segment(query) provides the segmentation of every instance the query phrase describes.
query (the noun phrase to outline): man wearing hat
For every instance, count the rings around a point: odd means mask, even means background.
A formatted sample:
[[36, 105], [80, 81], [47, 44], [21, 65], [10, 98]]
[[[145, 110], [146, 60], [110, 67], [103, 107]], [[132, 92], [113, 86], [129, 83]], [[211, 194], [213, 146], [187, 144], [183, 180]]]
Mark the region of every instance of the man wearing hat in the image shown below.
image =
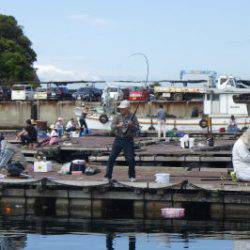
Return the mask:
[[135, 169], [134, 146], [134, 142], [133, 138], [138, 134], [139, 130], [139, 126], [138, 121], [135, 115], [130, 112], [130, 102], [126, 100], [123, 100], [118, 107], [120, 114], [116, 115], [113, 119], [111, 126], [111, 131], [115, 136], [115, 138], [110, 155], [107, 165], [105, 180], [111, 180], [112, 178], [113, 167], [116, 159], [120, 152], [123, 150], [125, 157], [126, 161], [129, 165], [128, 176], [130, 181], [134, 182], [136, 176]]
[[15, 176], [17, 177], [21, 175], [25, 169], [27, 163], [24, 156], [21, 151], [22, 150], [13, 144], [10, 144], [6, 139], [5, 141], [4, 137], [3, 133], [0, 133], [0, 144], [1, 148], [0, 159], [0, 169], [5, 168], [6, 168], [10, 176]]

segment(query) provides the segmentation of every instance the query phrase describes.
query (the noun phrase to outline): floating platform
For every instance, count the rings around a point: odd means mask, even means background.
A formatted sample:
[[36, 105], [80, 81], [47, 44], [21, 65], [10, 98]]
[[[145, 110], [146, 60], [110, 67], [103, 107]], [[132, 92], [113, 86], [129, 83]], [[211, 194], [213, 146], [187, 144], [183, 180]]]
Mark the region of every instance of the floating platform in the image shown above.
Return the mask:
[[[129, 216], [136, 219], [157, 219], [161, 218], [161, 208], [168, 207], [183, 207], [188, 214], [202, 211], [212, 219], [226, 219], [249, 218], [250, 192], [250, 183], [233, 183], [229, 178], [226, 170], [200, 171], [195, 171], [189, 172], [171, 168], [147, 167], [137, 167], [137, 182], [132, 183], [127, 181], [127, 167], [116, 167], [114, 170], [114, 181], [110, 182], [102, 181], [104, 174], [104, 167], [100, 167], [101, 173], [93, 176], [79, 175], [61, 175], [56, 172], [42, 173], [33, 173], [30, 166], [29, 173], [33, 177], [29, 179], [19, 179], [7, 178], [2, 180], [0, 184], [1, 188], [0, 196], [2, 213], [5, 214], [13, 213], [17, 215], [26, 211], [26, 215], [36, 215], [39, 211], [44, 215], [67, 216], [79, 218], [89, 218], [96, 219], [106, 217], [111, 213], [118, 214], [122, 219], [129, 210]], [[167, 172], [171, 174], [170, 183], [166, 184], [161, 184], [154, 182], [154, 175], [160, 172]]]
[[[197, 142], [203, 146], [201, 146], [190, 149], [182, 149], [180, 146], [178, 141], [171, 142], [167, 142], [163, 139], [153, 138], [148, 137], [148, 138], [141, 137], [135, 139], [136, 150], [135, 151], [135, 157], [137, 165], [160, 166], [167, 166], [170, 164], [177, 166], [185, 167], [189, 163], [194, 163], [199, 164], [198, 167], [207, 167], [208, 165], [218, 167], [230, 167], [232, 159], [232, 148], [235, 140], [217, 139], [214, 147], [209, 147], [205, 145], [205, 141], [201, 139]], [[34, 161], [34, 156], [36, 152], [41, 150], [47, 154], [49, 159], [65, 161], [70, 160], [70, 156], [79, 157], [83, 156], [88, 157], [90, 161], [99, 164], [106, 164], [113, 144], [114, 138], [110, 137], [94, 136], [85, 136], [87, 137], [74, 138], [69, 141], [64, 142], [57, 146], [52, 146], [34, 149], [36, 150], [23, 149], [23, 152], [29, 161]], [[122, 153], [117, 159], [117, 163], [120, 164], [125, 165], [125, 159]]]

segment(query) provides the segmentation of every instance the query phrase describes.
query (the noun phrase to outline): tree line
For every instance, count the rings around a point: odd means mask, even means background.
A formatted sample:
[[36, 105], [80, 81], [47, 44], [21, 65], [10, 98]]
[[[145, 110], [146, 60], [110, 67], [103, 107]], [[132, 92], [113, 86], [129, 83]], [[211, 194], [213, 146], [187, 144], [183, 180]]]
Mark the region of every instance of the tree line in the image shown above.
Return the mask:
[[4, 15], [0, 14], [0, 85], [10, 86], [14, 83], [19, 82], [27, 82], [38, 81], [35, 69], [34, 70], [33, 64], [36, 60], [37, 56], [35, 52], [32, 48], [32, 44], [28, 37], [24, 33], [22, 28], [13, 16]]

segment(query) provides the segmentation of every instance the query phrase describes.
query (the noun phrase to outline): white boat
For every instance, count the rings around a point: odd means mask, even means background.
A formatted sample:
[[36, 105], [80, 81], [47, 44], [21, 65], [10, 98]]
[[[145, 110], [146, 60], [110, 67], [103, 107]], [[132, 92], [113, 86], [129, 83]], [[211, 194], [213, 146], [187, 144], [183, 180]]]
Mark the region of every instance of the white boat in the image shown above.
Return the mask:
[[[239, 85], [234, 77], [228, 76], [222, 76], [218, 78], [217, 85], [215, 88], [203, 87], [194, 89], [186, 87], [179, 88], [171, 87], [159, 87], [155, 88], [156, 92], [170, 93], [174, 92], [197, 93], [201, 93], [203, 96], [203, 110], [205, 115], [208, 115], [211, 120], [212, 131], [219, 131], [220, 128], [227, 128], [231, 115], [234, 115], [239, 129], [250, 126], [250, 118], [249, 114], [250, 110], [250, 104], [241, 103], [237, 103], [233, 100], [235, 95], [246, 94], [250, 94], [250, 88], [244, 85]], [[201, 128], [200, 124], [201, 118], [171, 118], [166, 120], [166, 126], [168, 130], [175, 128], [182, 131], [199, 131], [206, 130], [206, 128]], [[104, 116], [102, 110], [97, 109], [92, 113], [87, 115], [86, 121], [90, 129], [110, 130], [110, 126], [112, 121], [112, 115]], [[147, 131], [153, 126], [156, 130], [158, 126], [156, 119], [139, 117], [138, 118], [142, 131]], [[76, 116], [80, 114], [80, 109], [76, 108], [75, 112]]]

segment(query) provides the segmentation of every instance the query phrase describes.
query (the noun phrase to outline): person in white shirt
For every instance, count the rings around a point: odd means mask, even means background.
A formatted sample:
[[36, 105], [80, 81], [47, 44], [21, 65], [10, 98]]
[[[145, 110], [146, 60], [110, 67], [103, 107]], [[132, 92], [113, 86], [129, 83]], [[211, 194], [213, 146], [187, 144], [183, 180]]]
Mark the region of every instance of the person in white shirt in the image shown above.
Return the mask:
[[233, 157], [233, 165], [234, 171], [236, 175], [237, 180], [246, 181], [250, 181], [250, 150], [249, 152], [250, 146], [250, 129], [247, 129], [235, 143], [233, 147], [232, 155]]
[[66, 131], [69, 132], [67, 133], [72, 132], [77, 130], [77, 124], [74, 118], [71, 118], [69, 122], [68, 122], [66, 126]]

